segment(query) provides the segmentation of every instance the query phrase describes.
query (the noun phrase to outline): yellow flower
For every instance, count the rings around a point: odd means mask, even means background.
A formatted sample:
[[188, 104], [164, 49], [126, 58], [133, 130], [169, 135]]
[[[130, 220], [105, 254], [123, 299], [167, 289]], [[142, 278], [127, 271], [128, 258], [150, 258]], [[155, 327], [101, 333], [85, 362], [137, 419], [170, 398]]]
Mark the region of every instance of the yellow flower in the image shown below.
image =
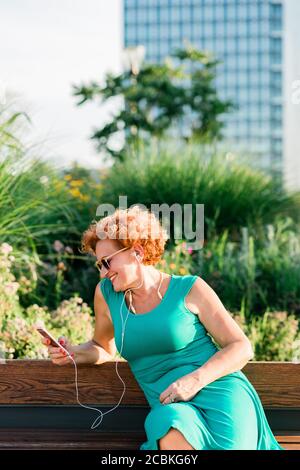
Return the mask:
[[169, 268], [173, 270], [176, 269], [176, 264], [174, 263], [170, 263]]
[[179, 272], [179, 273], [183, 275], [187, 273], [187, 271], [184, 267], [180, 267]]
[[78, 188], [74, 188], [70, 189], [70, 192], [72, 196], [76, 198], [80, 198], [81, 194]]
[[64, 179], [68, 181], [72, 179], [72, 176], [69, 174], [68, 174], [64, 176]]
[[70, 185], [73, 187], [81, 187], [83, 184], [83, 180], [77, 179], [79, 180], [74, 180], [70, 181]]

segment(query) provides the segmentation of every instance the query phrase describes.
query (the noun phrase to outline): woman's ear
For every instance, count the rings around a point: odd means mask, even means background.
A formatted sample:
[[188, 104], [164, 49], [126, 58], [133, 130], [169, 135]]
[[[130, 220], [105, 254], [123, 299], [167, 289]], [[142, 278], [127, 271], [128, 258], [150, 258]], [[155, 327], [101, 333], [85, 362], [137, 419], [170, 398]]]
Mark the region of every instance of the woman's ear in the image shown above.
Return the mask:
[[141, 246], [137, 244], [133, 246], [134, 251], [133, 254], [138, 260], [142, 260], [143, 256], [143, 250]]

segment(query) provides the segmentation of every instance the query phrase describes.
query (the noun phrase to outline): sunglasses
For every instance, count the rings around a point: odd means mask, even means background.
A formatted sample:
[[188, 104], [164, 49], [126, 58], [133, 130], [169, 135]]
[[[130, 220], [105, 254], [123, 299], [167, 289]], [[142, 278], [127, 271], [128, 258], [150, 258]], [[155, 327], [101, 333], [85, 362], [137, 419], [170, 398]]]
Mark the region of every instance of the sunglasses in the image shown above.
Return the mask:
[[113, 253], [112, 254], [102, 258], [99, 260], [95, 262], [95, 265], [99, 271], [100, 272], [101, 272], [103, 265], [108, 271], [110, 268], [110, 259], [115, 255], [120, 252], [121, 252], [130, 248], [131, 247], [125, 247]]

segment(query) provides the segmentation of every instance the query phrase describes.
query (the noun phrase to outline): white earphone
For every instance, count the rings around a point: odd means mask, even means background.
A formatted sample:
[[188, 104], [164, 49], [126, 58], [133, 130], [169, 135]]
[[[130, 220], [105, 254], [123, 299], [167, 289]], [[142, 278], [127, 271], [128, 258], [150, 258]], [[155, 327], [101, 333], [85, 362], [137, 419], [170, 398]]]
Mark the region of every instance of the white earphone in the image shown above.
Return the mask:
[[[69, 357], [73, 363], [75, 367], [75, 377], [76, 397], [77, 403], [82, 407], [90, 410], [97, 411], [99, 415], [92, 424], [90, 429], [94, 429], [98, 427], [102, 422], [103, 416], [111, 412], [119, 406], [125, 392], [126, 388], [125, 383], [119, 374], [117, 366], [119, 361], [116, 361], [116, 372], [118, 376], [123, 384], [123, 391], [118, 403], [114, 407], [110, 409], [103, 413], [100, 409], [83, 404], [79, 399], [78, 380], [78, 376], [77, 365], [75, 361], [68, 351], [66, 350]], [[122, 342], [121, 349], [119, 353], [122, 357], [123, 344], [125, 331], [125, 327], [129, 313], [129, 308], [128, 310], [125, 322], [124, 323], [123, 317], [121, 312], [123, 304], [125, 301], [125, 296], [127, 291], [125, 291], [121, 305], [120, 310], [120, 315], [122, 323]], [[131, 289], [137, 289], [143, 285], [143, 279], [139, 286], [129, 289], [130, 299], [130, 304], [133, 311], [135, 314], [135, 310], [132, 305], [132, 294]], [[139, 262], [141, 259], [141, 255], [136, 252], [132, 253]], [[117, 353], [114, 357], [116, 358]], [[161, 296], [159, 292], [160, 299]]]
[[[78, 376], [77, 365], [75, 361], [68, 351], [66, 350], [69, 357], [73, 363], [75, 367], [75, 377], [76, 397], [77, 403], [82, 407], [90, 410], [97, 411], [99, 415], [92, 424], [90, 429], [94, 429], [98, 427], [101, 423], [103, 419], [103, 416], [111, 412], [117, 408], [120, 404], [123, 397], [126, 389], [126, 385], [122, 378], [118, 372], [118, 366], [119, 360], [115, 361], [116, 368], [116, 372], [119, 378], [123, 384], [123, 391], [120, 398], [118, 403], [110, 409], [104, 412], [97, 408], [83, 404], [79, 399], [78, 380]], [[125, 301], [126, 290], [123, 296], [120, 309], [120, 316], [122, 324], [122, 331], [121, 340], [122, 338], [121, 347], [119, 353], [120, 357], [122, 357], [125, 329], [126, 324], [130, 311], [131, 310], [127, 309], [127, 313], [125, 321], [124, 321], [122, 313], [122, 308]], [[130, 294], [130, 305], [135, 314], [135, 311], [132, 305], [132, 289], [137, 289], [143, 285], [143, 278], [141, 282], [138, 286], [128, 289]], [[162, 275], [160, 282], [157, 292], [160, 299], [162, 299], [162, 296], [159, 290], [162, 282]], [[132, 254], [139, 260], [141, 260], [141, 256], [135, 252]], [[114, 359], [118, 356], [116, 352]]]

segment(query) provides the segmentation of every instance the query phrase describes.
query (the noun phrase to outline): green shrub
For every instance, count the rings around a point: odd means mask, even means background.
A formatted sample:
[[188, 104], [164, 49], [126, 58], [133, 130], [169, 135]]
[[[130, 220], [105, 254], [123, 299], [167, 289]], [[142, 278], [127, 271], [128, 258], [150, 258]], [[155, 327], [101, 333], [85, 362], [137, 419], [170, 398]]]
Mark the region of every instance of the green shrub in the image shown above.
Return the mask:
[[288, 219], [275, 218], [274, 223], [265, 226], [258, 238], [254, 229], [242, 228], [240, 240], [234, 241], [230, 240], [228, 230], [224, 231], [219, 237], [213, 237], [205, 243], [203, 249], [195, 252], [193, 271], [202, 276], [216, 291], [228, 308], [232, 310], [239, 310], [245, 301], [246, 315], [251, 312], [262, 313], [267, 309], [278, 310], [285, 310], [296, 313], [300, 313], [300, 251], [299, 234], [295, 230], [293, 221]]
[[163, 257], [159, 263], [157, 263], [156, 268], [170, 274], [185, 275], [190, 274], [193, 269], [192, 250], [188, 251], [187, 247], [186, 242], [182, 242], [176, 241], [175, 246], [170, 249], [166, 249]]
[[253, 361], [285, 361], [300, 362], [300, 340], [299, 323], [293, 314], [290, 315], [286, 312], [272, 312], [266, 311], [262, 317], [253, 318], [246, 323], [244, 317], [239, 314], [232, 316], [242, 328], [251, 342], [254, 353]]
[[[12, 265], [14, 260], [12, 247], [6, 243], [0, 245], [0, 357], [9, 359], [24, 358], [48, 358], [47, 348], [42, 344], [40, 335], [36, 332], [34, 327], [38, 321], [42, 321], [46, 327], [57, 337], [61, 335], [67, 336], [72, 343], [76, 344], [89, 340], [92, 336], [94, 326], [94, 319], [92, 315], [92, 311], [82, 299], [75, 294], [71, 299], [63, 301], [59, 307], [53, 311], [49, 311], [47, 307], [42, 307], [36, 304], [31, 305], [25, 309], [20, 305], [19, 300], [18, 291], [21, 285], [11, 271]], [[27, 285], [23, 278], [23, 285]]]

